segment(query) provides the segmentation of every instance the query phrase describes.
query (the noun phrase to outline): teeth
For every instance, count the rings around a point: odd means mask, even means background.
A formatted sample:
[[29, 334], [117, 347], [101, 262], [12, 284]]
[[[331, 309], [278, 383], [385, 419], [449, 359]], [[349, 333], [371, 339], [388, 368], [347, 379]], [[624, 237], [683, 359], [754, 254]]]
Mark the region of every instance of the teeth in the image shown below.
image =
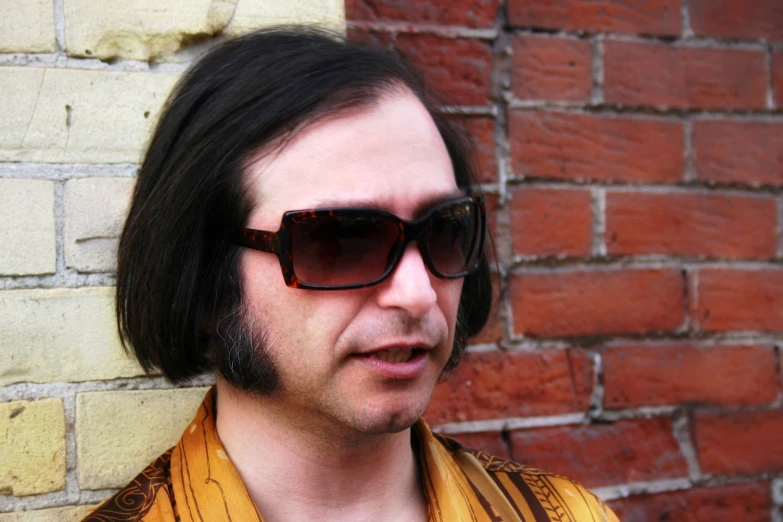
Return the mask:
[[412, 350], [387, 350], [385, 351], [377, 352], [370, 354], [370, 356], [384, 361], [393, 363], [404, 362], [408, 361], [412, 356]]

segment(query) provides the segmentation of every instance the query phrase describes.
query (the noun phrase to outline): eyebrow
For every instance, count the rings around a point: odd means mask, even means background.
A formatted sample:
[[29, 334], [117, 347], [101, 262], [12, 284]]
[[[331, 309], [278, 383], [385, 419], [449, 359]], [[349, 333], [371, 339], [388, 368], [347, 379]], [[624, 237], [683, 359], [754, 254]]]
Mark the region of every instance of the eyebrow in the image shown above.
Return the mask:
[[[349, 207], [356, 208], [364, 208], [383, 209], [389, 202], [377, 197], [366, 197], [368, 198], [344, 199], [316, 199], [316, 208], [345, 208]], [[447, 192], [430, 195], [421, 200], [416, 207], [414, 214], [418, 215], [436, 204], [453, 199], [466, 196], [466, 192], [462, 189], [457, 189]]]

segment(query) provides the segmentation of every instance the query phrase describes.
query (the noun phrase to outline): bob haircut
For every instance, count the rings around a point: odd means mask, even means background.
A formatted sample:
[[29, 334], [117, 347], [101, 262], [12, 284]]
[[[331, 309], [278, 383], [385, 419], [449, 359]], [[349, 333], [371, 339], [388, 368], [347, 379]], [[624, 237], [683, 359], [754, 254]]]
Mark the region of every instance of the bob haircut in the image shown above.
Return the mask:
[[[453, 165], [457, 185], [468, 195], [475, 195], [473, 170], [465, 136], [439, 112], [441, 105], [418, 73], [394, 51], [373, 48], [312, 28], [289, 26], [264, 30], [233, 39], [214, 47], [183, 75], [167, 101], [141, 166], [118, 251], [116, 313], [122, 346], [133, 353], [147, 372], [158, 371], [175, 384], [212, 369], [223, 371], [214, 354], [216, 318], [243, 301], [237, 262], [241, 248], [232, 243], [226, 230], [244, 228], [253, 202], [246, 199], [243, 181], [243, 165], [248, 156], [266, 148], [282, 147], [309, 124], [345, 111], [371, 106], [387, 93], [406, 88], [416, 95], [431, 115], [445, 143]], [[484, 252], [479, 270], [464, 279], [454, 345], [447, 370], [456, 366], [469, 338], [486, 323], [492, 298], [488, 262]]]

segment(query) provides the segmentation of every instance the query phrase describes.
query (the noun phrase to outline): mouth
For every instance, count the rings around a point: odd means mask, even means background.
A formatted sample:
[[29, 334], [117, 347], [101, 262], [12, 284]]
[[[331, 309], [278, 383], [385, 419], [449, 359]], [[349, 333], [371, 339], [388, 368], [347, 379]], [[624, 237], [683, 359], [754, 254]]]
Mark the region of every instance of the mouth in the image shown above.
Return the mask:
[[385, 347], [369, 352], [354, 354], [356, 359], [373, 372], [385, 378], [398, 379], [414, 379], [423, 373], [430, 360], [431, 347], [409, 345], [407, 346], [393, 346]]
[[369, 358], [378, 359], [385, 362], [392, 363], [397, 363], [408, 362], [416, 358], [426, 351], [424, 348], [413, 347], [415, 348], [394, 348], [382, 350], [362, 355]]

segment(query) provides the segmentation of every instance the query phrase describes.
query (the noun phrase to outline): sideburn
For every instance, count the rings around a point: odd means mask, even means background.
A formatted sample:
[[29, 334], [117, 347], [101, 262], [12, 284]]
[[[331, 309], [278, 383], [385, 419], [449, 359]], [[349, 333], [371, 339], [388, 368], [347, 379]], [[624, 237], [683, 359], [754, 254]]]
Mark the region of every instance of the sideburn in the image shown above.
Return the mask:
[[242, 304], [238, 302], [232, 306], [230, 310], [219, 318], [210, 342], [213, 362], [216, 369], [224, 379], [240, 391], [262, 397], [274, 395], [279, 387], [279, 374], [274, 361], [268, 350], [268, 337], [264, 328], [249, 318]]
[[469, 330], [463, 310], [463, 303], [461, 302], [458, 308], [455, 329], [454, 339], [451, 353], [440, 375], [438, 382], [442, 382], [450, 378], [463, 360], [467, 348], [468, 334]]

